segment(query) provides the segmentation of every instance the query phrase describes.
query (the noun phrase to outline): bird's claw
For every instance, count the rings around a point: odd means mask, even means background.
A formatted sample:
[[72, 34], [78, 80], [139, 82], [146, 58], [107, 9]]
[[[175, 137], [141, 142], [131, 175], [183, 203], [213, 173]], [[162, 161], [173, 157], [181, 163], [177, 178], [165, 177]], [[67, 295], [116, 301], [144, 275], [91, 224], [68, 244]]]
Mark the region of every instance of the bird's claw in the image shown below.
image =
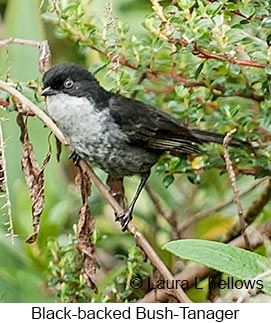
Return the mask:
[[76, 167], [78, 165], [80, 160], [80, 156], [77, 154], [75, 150], [71, 152], [68, 158], [71, 159], [72, 159], [73, 162]]
[[127, 227], [129, 223], [132, 219], [132, 213], [130, 209], [128, 208], [127, 210], [123, 210], [125, 211], [116, 215], [115, 220], [120, 222], [122, 230], [122, 231], [126, 231], [127, 229]]

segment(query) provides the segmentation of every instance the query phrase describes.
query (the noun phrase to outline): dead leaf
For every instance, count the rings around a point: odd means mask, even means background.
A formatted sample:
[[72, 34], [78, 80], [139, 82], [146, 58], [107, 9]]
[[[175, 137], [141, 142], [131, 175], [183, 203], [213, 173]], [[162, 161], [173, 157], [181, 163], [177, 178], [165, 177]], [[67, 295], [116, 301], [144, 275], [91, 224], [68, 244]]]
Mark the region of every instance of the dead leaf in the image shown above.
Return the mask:
[[42, 75], [45, 71], [49, 61], [51, 54], [49, 45], [47, 40], [45, 40], [41, 42], [39, 46], [39, 70]]
[[32, 220], [34, 232], [26, 241], [28, 243], [32, 243], [36, 241], [39, 230], [39, 226], [40, 216], [43, 210], [44, 206], [44, 171], [45, 167], [49, 161], [51, 154], [50, 149], [46, 156], [41, 167], [38, 164], [34, 155], [32, 143], [30, 142], [26, 125], [26, 120], [25, 122], [22, 113], [18, 113], [17, 122], [21, 130], [21, 134], [20, 139], [23, 145], [23, 149], [21, 161], [23, 171], [25, 175], [26, 182], [28, 187], [29, 193], [32, 203]]
[[83, 259], [84, 273], [86, 281], [89, 287], [96, 293], [99, 292], [95, 283], [96, 265], [96, 248], [94, 244], [91, 239], [95, 226], [95, 220], [91, 215], [90, 210], [88, 204], [88, 198], [91, 193], [91, 183], [89, 177], [79, 167], [79, 171], [77, 175], [75, 180], [76, 184], [80, 187], [82, 199], [83, 204], [80, 209], [79, 214], [77, 233], [78, 248], [84, 255]]
[[10, 106], [10, 102], [8, 100], [0, 98], [0, 106], [6, 108]]

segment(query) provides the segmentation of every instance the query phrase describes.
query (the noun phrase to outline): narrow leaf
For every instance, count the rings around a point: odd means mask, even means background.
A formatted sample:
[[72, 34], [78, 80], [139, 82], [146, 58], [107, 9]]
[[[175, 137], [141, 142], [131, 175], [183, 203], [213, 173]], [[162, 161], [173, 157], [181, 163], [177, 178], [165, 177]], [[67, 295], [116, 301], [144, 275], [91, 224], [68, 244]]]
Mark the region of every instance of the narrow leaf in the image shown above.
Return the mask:
[[199, 65], [196, 70], [195, 73], [195, 79], [199, 79], [198, 78], [203, 68], [206, 61], [207, 60], [203, 60]]
[[163, 182], [164, 186], [167, 188], [172, 184], [174, 180], [174, 176], [172, 175], [168, 175], [164, 177]]
[[75, 180], [77, 185], [80, 187], [82, 199], [82, 205], [79, 212], [79, 215], [77, 231], [78, 248], [84, 256], [82, 260], [83, 265], [84, 269], [84, 274], [87, 284], [95, 293], [99, 292], [95, 283], [96, 265], [96, 248], [94, 244], [91, 239], [95, 226], [95, 221], [93, 217], [90, 212], [88, 204], [88, 198], [91, 194], [91, 184], [88, 175], [79, 168], [79, 172], [77, 175]]

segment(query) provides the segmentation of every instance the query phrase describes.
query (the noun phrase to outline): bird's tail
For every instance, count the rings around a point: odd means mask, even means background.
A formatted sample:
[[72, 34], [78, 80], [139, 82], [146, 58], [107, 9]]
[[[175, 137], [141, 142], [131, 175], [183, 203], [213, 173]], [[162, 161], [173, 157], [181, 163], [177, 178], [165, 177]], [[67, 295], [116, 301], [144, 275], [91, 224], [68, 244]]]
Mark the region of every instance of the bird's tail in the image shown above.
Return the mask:
[[[223, 142], [225, 135], [220, 134], [203, 130], [197, 129], [189, 129], [192, 134], [200, 141], [203, 143], [206, 143], [211, 142], [216, 143], [223, 144]], [[234, 137], [232, 137], [229, 143], [229, 145], [239, 147], [246, 148], [244, 147], [251, 148], [250, 144], [238, 138]]]

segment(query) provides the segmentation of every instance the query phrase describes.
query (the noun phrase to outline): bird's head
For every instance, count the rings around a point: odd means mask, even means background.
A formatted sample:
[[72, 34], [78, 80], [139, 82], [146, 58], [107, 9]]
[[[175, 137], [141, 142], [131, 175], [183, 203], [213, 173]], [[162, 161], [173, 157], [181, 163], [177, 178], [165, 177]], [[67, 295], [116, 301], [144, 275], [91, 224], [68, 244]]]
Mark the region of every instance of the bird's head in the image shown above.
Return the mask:
[[43, 76], [43, 90], [41, 94], [43, 96], [50, 96], [55, 95], [59, 93], [64, 93], [72, 96], [81, 97], [86, 96], [86, 97], [90, 96], [101, 89], [98, 82], [91, 73], [82, 67], [78, 65], [69, 63], [63, 63], [54, 66], [47, 71]]

